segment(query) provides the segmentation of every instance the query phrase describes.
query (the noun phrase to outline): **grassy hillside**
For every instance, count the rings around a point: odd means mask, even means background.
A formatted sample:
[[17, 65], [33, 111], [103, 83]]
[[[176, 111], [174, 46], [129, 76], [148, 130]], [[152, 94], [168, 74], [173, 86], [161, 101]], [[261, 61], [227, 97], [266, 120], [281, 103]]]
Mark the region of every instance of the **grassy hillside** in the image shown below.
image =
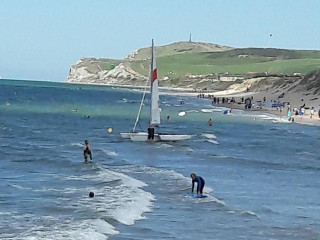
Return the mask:
[[[229, 72], [231, 74], [245, 74], [249, 72], [263, 72], [291, 74], [295, 72], [306, 74], [316, 69], [320, 69], [320, 51], [293, 50], [277, 49], [261, 49], [257, 48], [239, 49], [223, 50], [220, 47], [220, 51], [211, 51], [210, 48], [205, 49], [201, 44], [197, 47], [197, 44], [189, 45], [185, 42], [183, 47], [176, 51], [171, 48], [178, 49], [176, 45], [161, 46], [159, 55], [157, 47], [157, 60], [158, 72], [160, 77], [168, 76], [172, 79], [179, 79], [184, 77], [186, 73], [200, 74], [219, 73]], [[139, 54], [144, 53], [135, 59], [141, 59], [129, 62], [134, 70], [144, 75], [148, 75], [150, 60], [145, 60], [146, 57], [150, 58], [150, 48], [139, 51]], [[182, 51], [183, 48], [187, 51]]]
[[109, 70], [113, 69], [115, 65], [117, 65], [122, 61], [114, 59], [98, 58], [100, 59], [94, 58], [82, 58], [80, 62], [77, 63], [77, 68], [85, 67], [86, 68], [88, 72], [93, 73], [100, 72], [98, 71], [105, 70]]
[[[232, 49], [231, 47], [223, 46], [215, 44], [210, 43], [192, 42], [178, 42], [163, 46], [156, 46], [156, 53], [157, 57], [172, 56], [172, 55], [181, 54], [191, 53], [210, 52], [217, 52], [224, 51]], [[137, 60], [150, 59], [150, 55], [151, 47], [146, 47], [148, 48], [142, 48], [138, 50], [138, 54], [134, 56], [134, 60]]]

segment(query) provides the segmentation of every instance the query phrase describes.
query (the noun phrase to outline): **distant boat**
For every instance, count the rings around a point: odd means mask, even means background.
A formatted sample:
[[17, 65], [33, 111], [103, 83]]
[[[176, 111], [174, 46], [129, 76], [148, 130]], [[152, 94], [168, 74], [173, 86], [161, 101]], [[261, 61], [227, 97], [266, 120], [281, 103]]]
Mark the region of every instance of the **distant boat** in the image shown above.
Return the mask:
[[[159, 96], [158, 84], [157, 73], [156, 61], [154, 43], [152, 39], [151, 58], [151, 65], [149, 78], [151, 83], [151, 97], [150, 116], [149, 125], [153, 127], [158, 127], [161, 123], [160, 119]], [[142, 108], [146, 92], [147, 86], [144, 90], [137, 117], [132, 132], [128, 133], [120, 133], [121, 137], [127, 139], [134, 141], [148, 141], [148, 132], [136, 132], [136, 127], [139, 121]], [[189, 139], [191, 138], [191, 135], [181, 134], [172, 134], [154, 133], [154, 141], [177, 141]]]

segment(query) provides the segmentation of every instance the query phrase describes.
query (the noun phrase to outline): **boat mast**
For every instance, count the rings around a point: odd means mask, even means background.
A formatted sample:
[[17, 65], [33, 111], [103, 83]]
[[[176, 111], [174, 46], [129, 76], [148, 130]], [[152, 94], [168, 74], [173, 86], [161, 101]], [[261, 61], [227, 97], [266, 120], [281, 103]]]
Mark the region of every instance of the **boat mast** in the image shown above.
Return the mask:
[[159, 99], [158, 80], [157, 75], [156, 58], [155, 53], [154, 42], [152, 38], [151, 58], [151, 69], [150, 73], [151, 91], [151, 99], [150, 116], [150, 120], [149, 124], [153, 126], [158, 126], [160, 123], [160, 118]]
[[153, 67], [154, 51], [154, 40], [152, 39], [151, 53], [151, 57], [150, 72], [150, 76], [149, 74], [150, 80], [150, 98], [151, 102], [150, 111], [149, 124], [151, 124], [152, 118], [152, 100], [153, 84]]

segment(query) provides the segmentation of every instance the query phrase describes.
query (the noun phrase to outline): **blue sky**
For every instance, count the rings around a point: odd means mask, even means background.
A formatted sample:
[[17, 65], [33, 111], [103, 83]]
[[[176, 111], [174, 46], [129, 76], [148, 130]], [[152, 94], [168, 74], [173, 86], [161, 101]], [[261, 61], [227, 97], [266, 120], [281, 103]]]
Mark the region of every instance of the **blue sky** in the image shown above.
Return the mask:
[[65, 81], [71, 65], [75, 63], [82, 57], [91, 57], [122, 58], [135, 49], [149, 46], [153, 37], [156, 45], [164, 45], [178, 41], [187, 41], [191, 32], [193, 41], [209, 42], [236, 47], [268, 47], [294, 49], [313, 49], [320, 50], [320, 18], [319, 14], [320, 0], [156, 0], [22, 0], [0, 0], [0, 74], [2, 78], [59, 81]]

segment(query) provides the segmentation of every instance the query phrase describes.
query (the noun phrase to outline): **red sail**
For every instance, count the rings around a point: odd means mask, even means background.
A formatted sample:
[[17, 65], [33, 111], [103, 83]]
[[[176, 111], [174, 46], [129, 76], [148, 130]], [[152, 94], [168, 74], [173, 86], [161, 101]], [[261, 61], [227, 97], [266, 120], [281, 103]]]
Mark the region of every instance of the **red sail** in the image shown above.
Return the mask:
[[156, 80], [157, 78], [157, 69], [154, 69], [153, 71], [152, 78], [152, 82]]

